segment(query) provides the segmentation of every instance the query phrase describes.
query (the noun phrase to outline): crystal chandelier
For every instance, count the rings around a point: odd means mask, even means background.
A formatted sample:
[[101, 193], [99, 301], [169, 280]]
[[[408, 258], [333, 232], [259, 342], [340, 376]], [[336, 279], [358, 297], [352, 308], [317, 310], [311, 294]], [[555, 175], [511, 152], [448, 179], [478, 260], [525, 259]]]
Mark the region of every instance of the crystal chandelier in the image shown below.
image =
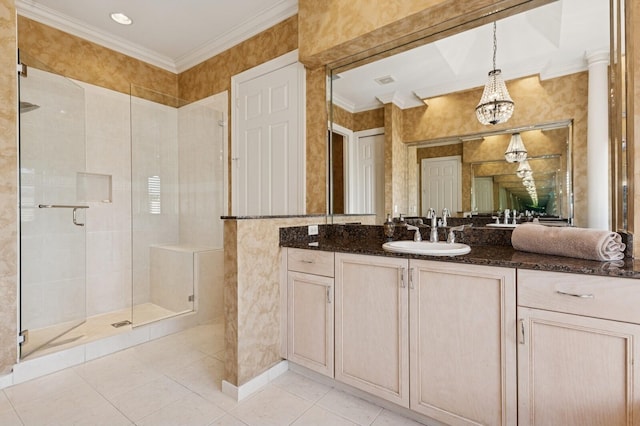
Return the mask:
[[527, 151], [523, 143], [520, 133], [513, 133], [510, 142], [506, 151], [504, 155], [507, 162], [512, 163], [517, 162], [521, 162], [527, 159]]
[[514, 103], [510, 97], [503, 79], [501, 75], [501, 70], [496, 68], [496, 54], [497, 48], [496, 23], [494, 20], [493, 27], [493, 69], [488, 74], [488, 79], [486, 84], [480, 101], [476, 108], [476, 114], [479, 122], [485, 125], [491, 124], [493, 125], [506, 122], [512, 115], [514, 107]]
[[516, 174], [519, 178], [532, 177], [532, 170], [529, 164], [528, 160], [525, 159], [519, 163]]

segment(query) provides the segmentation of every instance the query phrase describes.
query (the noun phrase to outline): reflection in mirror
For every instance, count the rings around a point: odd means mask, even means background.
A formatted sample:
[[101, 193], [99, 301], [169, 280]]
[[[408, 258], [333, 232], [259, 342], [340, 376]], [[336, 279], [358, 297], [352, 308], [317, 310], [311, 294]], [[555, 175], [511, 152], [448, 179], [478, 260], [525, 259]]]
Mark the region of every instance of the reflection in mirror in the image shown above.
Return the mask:
[[[428, 40], [420, 47], [358, 66], [350, 65], [331, 70], [332, 90], [332, 124], [348, 130], [343, 140], [343, 167], [333, 173], [343, 173], [345, 209], [351, 213], [362, 213], [349, 209], [349, 199], [362, 190], [348, 172], [355, 160], [349, 154], [360, 149], [358, 134], [371, 129], [383, 129], [382, 151], [383, 181], [376, 191], [384, 197], [383, 211], [374, 211], [382, 219], [386, 214], [415, 216], [424, 214], [424, 199], [421, 169], [426, 150], [440, 150], [440, 154], [429, 157], [449, 157], [453, 165], [459, 156], [460, 191], [444, 202], [445, 206], [459, 215], [480, 208], [472, 196], [476, 185], [488, 185], [488, 180], [476, 179], [489, 165], [480, 163], [502, 161], [510, 136], [509, 129], [523, 129], [523, 138], [530, 155], [536, 185], [537, 203], [503, 184], [502, 197], [498, 189], [492, 201], [492, 211], [508, 208], [511, 198], [520, 197], [518, 203], [537, 211], [574, 219], [577, 226], [587, 226], [587, 174], [588, 128], [607, 127], [607, 115], [588, 116], [587, 106], [595, 102], [607, 104], [607, 97], [592, 99], [591, 58], [594, 52], [609, 52], [609, 2], [605, 0], [561, 0], [497, 21], [498, 50], [497, 67], [501, 68], [516, 109], [509, 122], [495, 126], [482, 126], [476, 118], [475, 111], [491, 64], [492, 42], [492, 21], [479, 22], [475, 28], [438, 40]], [[546, 151], [541, 147], [553, 147], [555, 143], [537, 144], [524, 131], [539, 123], [560, 123], [572, 123], [565, 126], [565, 153]], [[543, 159], [559, 161], [555, 174], [535, 170]], [[482, 141], [470, 139], [486, 131], [508, 132], [504, 135], [485, 135]], [[538, 134], [548, 137], [555, 130], [537, 129]], [[431, 141], [430, 146], [418, 150], [417, 143]], [[605, 78], [596, 83], [602, 87], [607, 92], [607, 82]], [[516, 170], [505, 169], [505, 175], [517, 171], [517, 165], [509, 165]], [[571, 175], [576, 177], [571, 195]], [[609, 180], [605, 169], [602, 180]], [[426, 203], [437, 209], [433, 200]], [[488, 151], [490, 143], [497, 147]]]
[[[415, 215], [424, 216], [430, 207], [440, 211], [444, 208], [454, 209], [467, 215], [484, 214], [495, 214], [507, 209], [523, 212], [528, 211], [535, 215], [558, 217], [571, 223], [573, 216], [571, 165], [571, 121], [536, 125], [526, 129], [507, 129], [503, 131], [488, 132], [445, 140], [427, 141], [411, 145], [408, 151], [409, 169], [417, 182], [409, 192], [409, 204], [417, 206]], [[503, 155], [514, 133], [519, 133], [527, 151], [527, 160], [520, 163], [508, 163]], [[449, 161], [459, 161], [459, 173], [434, 173], [434, 166]], [[441, 194], [454, 187], [459, 187], [460, 201], [454, 200], [455, 196], [430, 198], [431, 193]], [[457, 180], [459, 184], [451, 184]]]

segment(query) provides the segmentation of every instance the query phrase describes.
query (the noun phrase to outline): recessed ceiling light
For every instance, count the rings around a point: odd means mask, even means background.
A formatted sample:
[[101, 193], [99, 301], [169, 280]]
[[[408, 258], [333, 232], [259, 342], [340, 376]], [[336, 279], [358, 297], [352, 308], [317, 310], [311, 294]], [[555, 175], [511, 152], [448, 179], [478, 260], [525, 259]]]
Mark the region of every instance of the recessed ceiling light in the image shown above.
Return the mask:
[[116, 12], [110, 14], [111, 19], [120, 24], [125, 25], [130, 25], [132, 24], [132, 20], [126, 15], [122, 13]]

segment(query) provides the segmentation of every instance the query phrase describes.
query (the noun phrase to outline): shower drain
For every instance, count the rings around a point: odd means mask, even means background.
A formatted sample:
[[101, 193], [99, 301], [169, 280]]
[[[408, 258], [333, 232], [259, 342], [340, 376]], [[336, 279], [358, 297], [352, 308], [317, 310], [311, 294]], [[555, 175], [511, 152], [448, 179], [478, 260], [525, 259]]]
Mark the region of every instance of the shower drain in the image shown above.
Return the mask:
[[117, 322], [111, 324], [111, 326], [116, 327], [114, 328], [119, 328], [127, 325], [131, 325], [132, 323], [132, 322], [128, 320], [125, 320]]

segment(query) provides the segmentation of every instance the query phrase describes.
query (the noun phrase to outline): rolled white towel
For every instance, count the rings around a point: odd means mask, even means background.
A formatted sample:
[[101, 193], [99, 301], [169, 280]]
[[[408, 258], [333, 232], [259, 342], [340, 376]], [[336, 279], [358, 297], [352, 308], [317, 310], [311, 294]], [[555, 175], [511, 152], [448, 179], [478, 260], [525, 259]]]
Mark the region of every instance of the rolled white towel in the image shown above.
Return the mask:
[[603, 261], [619, 260], [624, 258], [625, 245], [622, 241], [621, 235], [615, 232], [585, 228], [563, 227], [548, 227], [543, 225], [527, 224], [513, 229], [511, 240], [513, 247], [517, 250], [539, 253]]

